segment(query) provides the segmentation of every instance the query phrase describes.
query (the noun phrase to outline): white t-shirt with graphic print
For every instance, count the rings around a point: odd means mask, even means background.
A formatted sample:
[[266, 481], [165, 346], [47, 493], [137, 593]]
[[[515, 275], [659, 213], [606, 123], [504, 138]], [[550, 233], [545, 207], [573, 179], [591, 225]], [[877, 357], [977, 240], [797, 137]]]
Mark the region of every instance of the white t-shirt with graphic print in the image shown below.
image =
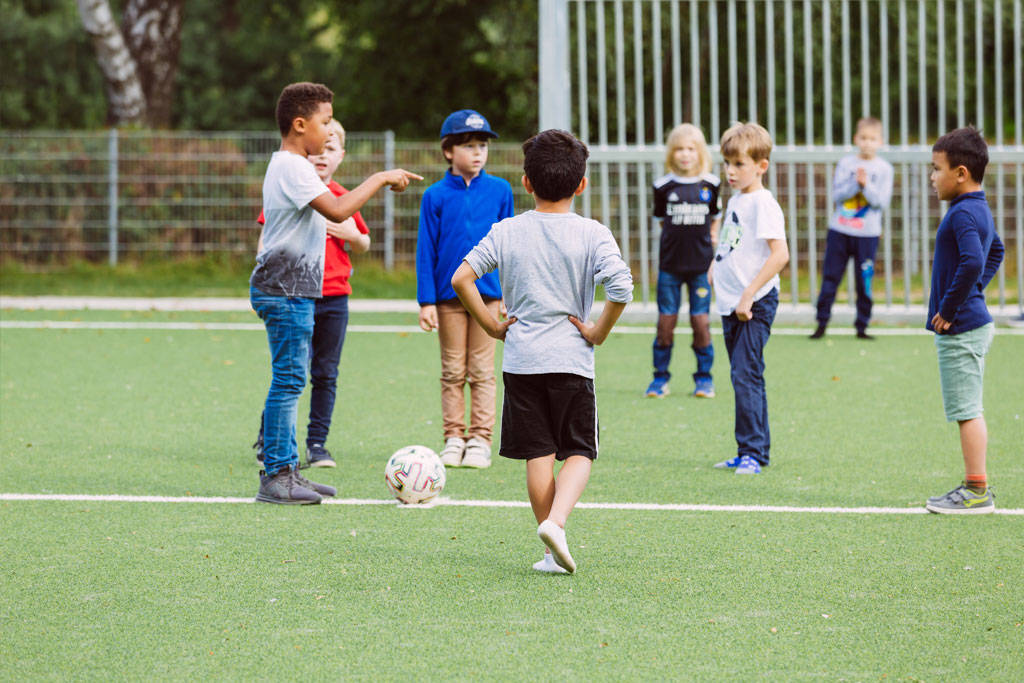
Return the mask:
[[[733, 313], [745, 289], [762, 269], [770, 254], [768, 239], [786, 239], [784, 215], [780, 206], [768, 188], [748, 193], [737, 193], [730, 198], [721, 223], [718, 245], [714, 259], [712, 272], [717, 311], [724, 317]], [[754, 295], [754, 301], [761, 299], [780, 283], [779, 275], [775, 275]]]

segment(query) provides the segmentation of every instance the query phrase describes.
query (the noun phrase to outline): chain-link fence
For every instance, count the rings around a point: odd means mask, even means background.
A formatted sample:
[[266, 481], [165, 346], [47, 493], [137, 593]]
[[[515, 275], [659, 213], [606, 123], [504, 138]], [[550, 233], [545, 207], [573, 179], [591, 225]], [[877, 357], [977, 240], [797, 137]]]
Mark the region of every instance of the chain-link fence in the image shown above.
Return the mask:
[[[3, 259], [50, 265], [82, 259], [110, 262], [216, 254], [253, 255], [258, 237], [262, 179], [270, 156], [281, 144], [277, 133], [113, 132], [0, 133], [0, 247]], [[403, 193], [378, 192], [362, 210], [374, 239], [369, 256], [391, 269], [414, 266], [420, 200], [424, 189], [447, 169], [438, 142], [397, 142], [389, 132], [347, 134], [345, 159], [334, 178], [350, 189], [376, 170], [400, 166], [426, 176]], [[652, 146], [641, 153], [596, 147], [591, 151], [590, 188], [577, 203], [576, 211], [604, 222], [613, 231], [633, 269], [640, 301], [650, 300], [657, 269], [658, 227], [650, 221], [650, 183], [663, 173], [663, 150]], [[879, 304], [891, 306], [921, 300], [926, 292], [933, 246], [930, 239], [945, 209], [930, 190], [927, 177], [930, 152], [926, 146], [899, 147], [880, 152], [896, 166], [894, 193], [878, 258]], [[794, 302], [811, 302], [816, 295], [831, 204], [831, 174], [836, 160], [853, 150], [848, 147], [813, 148], [783, 147], [774, 152], [768, 182], [787, 215], [792, 261], [783, 278], [783, 296]], [[1021, 279], [1024, 168], [1015, 149], [993, 147], [985, 186], [1007, 254], [991, 296], [1000, 303], [1024, 300]], [[510, 180], [519, 212], [534, 205], [520, 184], [522, 156], [520, 144], [497, 141], [491, 145], [487, 172]]]

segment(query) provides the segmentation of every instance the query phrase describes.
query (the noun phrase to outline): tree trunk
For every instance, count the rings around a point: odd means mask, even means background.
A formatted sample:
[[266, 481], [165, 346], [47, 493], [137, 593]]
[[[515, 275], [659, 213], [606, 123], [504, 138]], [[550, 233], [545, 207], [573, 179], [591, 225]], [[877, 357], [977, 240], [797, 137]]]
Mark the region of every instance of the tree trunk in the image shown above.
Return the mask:
[[112, 16], [107, 0], [76, 0], [84, 28], [92, 42], [98, 62], [105, 79], [108, 102], [107, 122], [111, 125], [145, 122], [146, 103], [136, 64], [123, 39], [120, 31]]
[[127, 0], [122, 21], [122, 32], [130, 52], [137, 66], [137, 72], [142, 85], [147, 107], [146, 120], [151, 127], [169, 127], [171, 122], [179, 54], [183, 0]]
[[170, 126], [178, 65], [183, 0], [127, 0], [120, 30], [112, 16], [108, 0], [77, 0], [80, 16], [94, 47], [98, 62], [105, 77], [108, 102], [108, 124], [139, 123], [154, 127]]

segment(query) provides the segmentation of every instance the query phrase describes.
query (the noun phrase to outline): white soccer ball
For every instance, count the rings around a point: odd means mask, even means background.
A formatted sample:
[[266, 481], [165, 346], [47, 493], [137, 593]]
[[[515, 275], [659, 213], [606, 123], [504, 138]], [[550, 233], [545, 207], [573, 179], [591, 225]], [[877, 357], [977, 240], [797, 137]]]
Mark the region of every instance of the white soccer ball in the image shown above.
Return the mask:
[[445, 468], [439, 457], [433, 450], [421, 445], [412, 445], [400, 449], [390, 456], [385, 467], [385, 481], [392, 494], [403, 504], [423, 504], [432, 500], [442, 492], [446, 481]]

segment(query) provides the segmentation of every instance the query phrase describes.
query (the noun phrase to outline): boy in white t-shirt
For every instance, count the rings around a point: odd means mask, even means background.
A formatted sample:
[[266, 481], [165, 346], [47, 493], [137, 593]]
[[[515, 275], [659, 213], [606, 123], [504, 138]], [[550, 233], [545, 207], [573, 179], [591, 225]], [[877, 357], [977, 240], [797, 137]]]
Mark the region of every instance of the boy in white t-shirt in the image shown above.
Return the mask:
[[714, 466], [725, 469], [734, 469], [737, 474], [759, 474], [769, 463], [770, 437], [764, 374], [763, 350], [768, 340], [778, 304], [779, 274], [789, 259], [783, 212], [772, 193], [763, 186], [763, 176], [768, 168], [772, 142], [768, 131], [756, 123], [736, 123], [722, 135], [720, 147], [726, 166], [729, 185], [737, 192], [730, 198], [722, 221], [718, 247], [708, 275], [716, 295], [716, 307], [722, 317], [723, 335], [729, 357], [735, 397], [735, 433], [738, 455]]
[[276, 116], [282, 138], [281, 148], [272, 155], [263, 184], [263, 206], [265, 221], [262, 243], [250, 281], [250, 300], [253, 308], [265, 324], [271, 355], [272, 379], [264, 409], [264, 464], [256, 501], [283, 504], [321, 503], [322, 495], [335, 495], [335, 488], [309, 481], [299, 474], [296, 438], [297, 403], [306, 383], [316, 300], [322, 296], [327, 219], [340, 224], [353, 215], [377, 191], [385, 186], [402, 192], [411, 180], [423, 178], [400, 169], [378, 172], [345, 195], [335, 196], [319, 177], [308, 156], [322, 154], [330, 132], [333, 94], [324, 84], [294, 83], [284, 88], [277, 103]]

